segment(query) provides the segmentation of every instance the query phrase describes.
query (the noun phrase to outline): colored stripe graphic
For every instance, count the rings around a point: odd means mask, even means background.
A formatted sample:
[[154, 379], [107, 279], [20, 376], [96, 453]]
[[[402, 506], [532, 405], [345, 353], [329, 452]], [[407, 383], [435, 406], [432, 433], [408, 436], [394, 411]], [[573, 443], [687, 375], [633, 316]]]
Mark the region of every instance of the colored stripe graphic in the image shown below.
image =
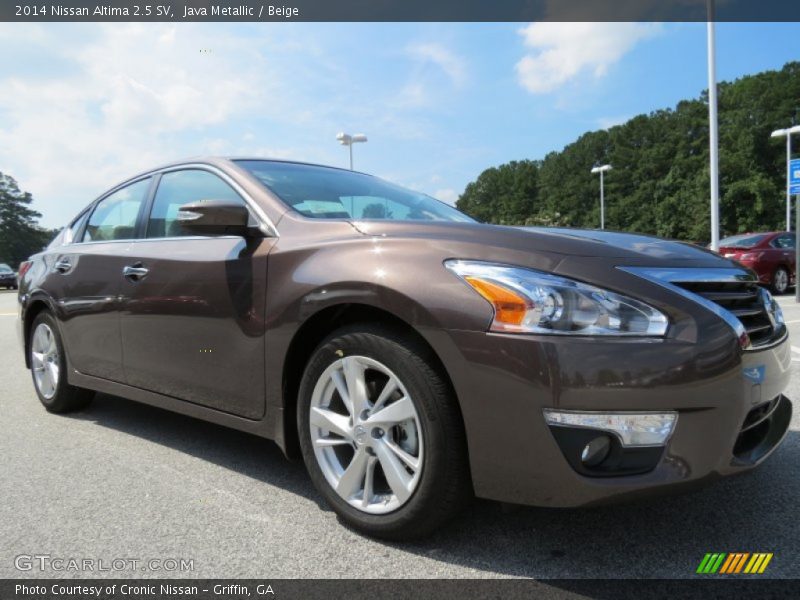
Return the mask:
[[744, 573], [760, 574], [764, 572], [773, 555], [772, 553], [755, 553], [745, 569]]
[[763, 562], [762, 562], [758, 571], [759, 575], [760, 574], [765, 572], [767, 566], [771, 560], [773, 556], [773, 553], [767, 553], [767, 554]]
[[696, 570], [697, 574], [762, 574], [773, 557], [773, 553], [706, 553]]
[[695, 572], [703, 574], [712, 574], [716, 573], [727, 555], [724, 553], [707, 553]]
[[760, 553], [753, 553], [752, 557], [745, 568], [744, 573], [748, 574], [751, 573], [755, 573], [759, 567], [765, 555]]
[[720, 571], [721, 574], [725, 574], [733, 572], [737, 565], [740, 559], [741, 555], [740, 553], [729, 553], [729, 559]]
[[737, 556], [734, 554], [728, 554], [728, 556], [721, 568], [720, 573], [727, 573], [729, 569], [734, 562], [735, 557]]
[[717, 559], [711, 568], [710, 573], [716, 573], [726, 557], [726, 553], [720, 553]]
[[699, 574], [707, 572], [705, 570], [708, 563], [709, 562], [712, 555], [710, 553], [706, 553], [703, 559], [698, 567], [696, 571]]
[[749, 553], [742, 553], [744, 554], [740, 554], [740, 558], [736, 565], [735, 571], [734, 569], [730, 572], [738, 573], [741, 571], [744, 566], [745, 562], [750, 555]]

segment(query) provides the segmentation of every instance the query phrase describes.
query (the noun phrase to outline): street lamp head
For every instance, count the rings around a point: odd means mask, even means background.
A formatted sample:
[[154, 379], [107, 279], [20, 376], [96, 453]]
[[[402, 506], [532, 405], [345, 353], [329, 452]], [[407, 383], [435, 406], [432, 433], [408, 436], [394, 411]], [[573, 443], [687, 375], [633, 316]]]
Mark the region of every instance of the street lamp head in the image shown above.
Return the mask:
[[784, 136], [800, 133], [800, 125], [796, 125], [789, 128], [776, 130], [771, 133], [771, 137], [775, 138], [780, 137], [786, 137]]
[[363, 133], [352, 135], [343, 132], [339, 132], [336, 137], [341, 145], [348, 147], [350, 160], [350, 169], [353, 170], [353, 144], [367, 142], [367, 136]]
[[340, 144], [345, 146], [349, 146], [355, 143], [367, 142], [367, 136], [364, 134], [359, 134], [351, 135], [343, 132], [339, 132], [336, 137]]
[[610, 164], [607, 164], [603, 165], [597, 166], [591, 169], [591, 173], [594, 174], [600, 173], [608, 171], [612, 169], [612, 167]]

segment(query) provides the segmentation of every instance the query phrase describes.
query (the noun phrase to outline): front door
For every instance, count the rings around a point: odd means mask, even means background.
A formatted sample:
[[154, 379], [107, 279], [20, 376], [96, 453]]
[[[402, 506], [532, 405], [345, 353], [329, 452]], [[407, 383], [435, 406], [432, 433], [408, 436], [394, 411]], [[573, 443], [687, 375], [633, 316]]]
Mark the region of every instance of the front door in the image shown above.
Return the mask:
[[144, 238], [134, 242], [128, 259], [129, 275], [122, 283], [121, 327], [126, 381], [130, 385], [252, 419], [262, 417], [264, 410], [265, 366], [264, 329], [267, 257], [274, 242], [272, 238], [212, 237], [194, 236], [182, 230], [176, 216], [180, 205], [205, 200], [244, 201], [229, 185], [213, 173], [200, 169], [187, 169], [165, 173], [161, 177], [152, 204]]

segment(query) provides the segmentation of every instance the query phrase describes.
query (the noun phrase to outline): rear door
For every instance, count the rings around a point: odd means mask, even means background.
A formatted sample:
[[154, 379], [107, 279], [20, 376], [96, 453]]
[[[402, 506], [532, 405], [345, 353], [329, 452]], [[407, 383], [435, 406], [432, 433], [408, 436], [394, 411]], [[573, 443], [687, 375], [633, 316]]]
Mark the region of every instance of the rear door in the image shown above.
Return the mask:
[[183, 230], [176, 218], [179, 207], [190, 202], [213, 200], [247, 203], [223, 174], [199, 168], [171, 170], [162, 174], [152, 201], [144, 237], [132, 245], [127, 265], [139, 274], [123, 281], [121, 292], [124, 304], [121, 325], [126, 380], [130, 385], [249, 418], [258, 418], [264, 413], [264, 331], [267, 255], [274, 242], [272, 238], [245, 238], [233, 236], [206, 237], [193, 235]]
[[789, 267], [790, 277], [793, 280], [795, 271], [795, 251], [796, 237], [794, 233], [788, 233], [788, 232], [774, 238], [770, 244], [775, 249], [771, 252], [776, 256], [773, 262], [775, 267], [782, 265], [786, 265]]
[[136, 232], [137, 223], [144, 210], [152, 179], [147, 177], [117, 189], [100, 200], [65, 231], [65, 245], [54, 250], [50, 271], [45, 287], [56, 302], [66, 351], [73, 368], [84, 374], [119, 382], [124, 382], [119, 316], [119, 295], [129, 249]]

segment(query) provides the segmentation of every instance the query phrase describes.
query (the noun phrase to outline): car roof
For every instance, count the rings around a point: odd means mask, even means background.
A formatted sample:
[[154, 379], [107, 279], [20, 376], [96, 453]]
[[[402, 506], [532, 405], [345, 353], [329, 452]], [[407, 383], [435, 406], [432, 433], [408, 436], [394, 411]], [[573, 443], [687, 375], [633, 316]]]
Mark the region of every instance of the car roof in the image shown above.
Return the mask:
[[773, 237], [785, 234], [790, 234], [794, 235], [796, 232], [782, 231], [773, 231], [765, 232], [746, 232], [733, 234], [729, 236], [726, 236], [726, 238], [740, 237], [744, 236], [761, 235], [766, 236]]
[[160, 165], [140, 172], [119, 182], [109, 189], [113, 189], [134, 180], [165, 169], [194, 164], [207, 164], [213, 166], [229, 166], [238, 161], [258, 161], [293, 164], [337, 170], [350, 173], [353, 172], [368, 176], [372, 175], [358, 171], [353, 171], [344, 168], [323, 164], [278, 158], [274, 158], [259, 156], [237, 155], [226, 156], [216, 155], [201, 155], [168, 162]]

